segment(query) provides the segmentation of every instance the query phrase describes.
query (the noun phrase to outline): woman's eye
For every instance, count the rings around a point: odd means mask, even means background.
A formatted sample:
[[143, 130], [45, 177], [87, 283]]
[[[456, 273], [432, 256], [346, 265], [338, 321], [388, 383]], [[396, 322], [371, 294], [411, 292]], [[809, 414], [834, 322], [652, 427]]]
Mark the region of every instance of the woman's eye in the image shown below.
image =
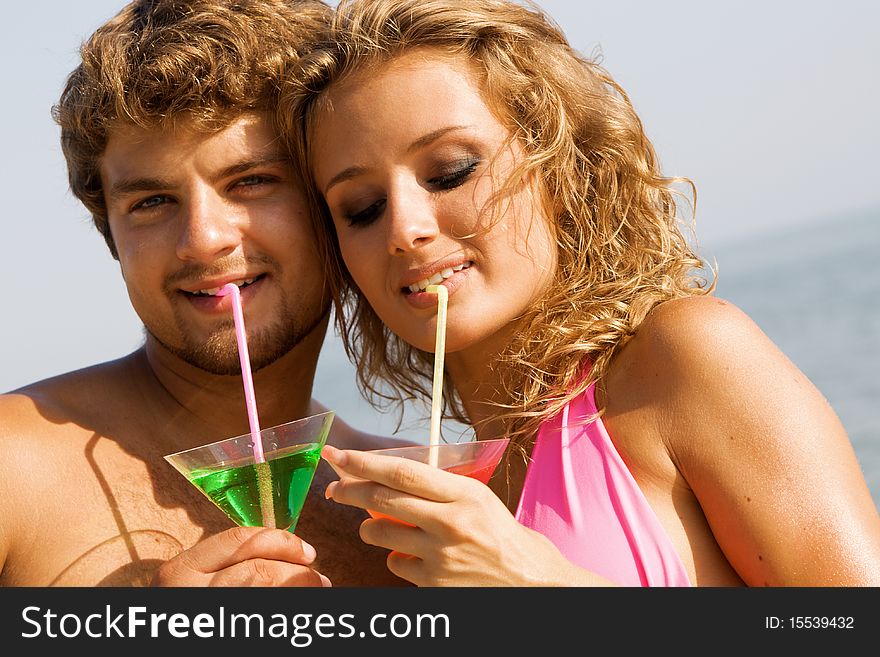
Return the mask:
[[468, 159], [464, 161], [463, 166], [458, 166], [451, 171], [442, 174], [436, 177], [429, 179], [428, 183], [437, 188], [444, 190], [453, 189], [462, 185], [471, 175], [476, 169], [479, 164], [479, 160]]
[[346, 211], [342, 214], [350, 226], [364, 226], [368, 225], [374, 221], [380, 216], [384, 209], [387, 201], [383, 198], [376, 201], [362, 209], [354, 212]]

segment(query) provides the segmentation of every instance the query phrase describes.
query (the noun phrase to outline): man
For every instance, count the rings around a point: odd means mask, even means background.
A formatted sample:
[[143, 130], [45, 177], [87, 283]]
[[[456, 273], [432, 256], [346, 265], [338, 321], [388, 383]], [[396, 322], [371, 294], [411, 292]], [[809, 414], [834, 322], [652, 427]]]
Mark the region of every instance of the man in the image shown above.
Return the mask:
[[[146, 327], [145, 345], [126, 357], [30, 385], [0, 398], [0, 584], [7, 586], [80, 585], [355, 585], [400, 583], [385, 569], [385, 551], [365, 546], [356, 531], [364, 516], [325, 500], [322, 491], [335, 475], [322, 461], [294, 535], [280, 530], [230, 527], [230, 520], [162, 459], [163, 455], [249, 431], [229, 297], [216, 297], [213, 292], [230, 281], [241, 287], [261, 423], [266, 428], [325, 410], [311, 395], [313, 377], [328, 321], [329, 303], [303, 192], [272, 126], [275, 93], [286, 66], [322, 32], [330, 9], [316, 0], [136, 0], [98, 29], [82, 48], [82, 63], [72, 73], [56, 109], [72, 190], [83, 201], [119, 264], [133, 305]], [[337, 417], [328, 442], [341, 447], [371, 448], [396, 442], [355, 432]]]

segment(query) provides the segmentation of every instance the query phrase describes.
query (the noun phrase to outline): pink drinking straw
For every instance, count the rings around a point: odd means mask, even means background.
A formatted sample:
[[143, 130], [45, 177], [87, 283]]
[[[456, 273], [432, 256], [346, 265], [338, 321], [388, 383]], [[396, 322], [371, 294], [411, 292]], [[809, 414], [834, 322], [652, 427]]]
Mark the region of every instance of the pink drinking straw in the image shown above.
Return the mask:
[[232, 308], [239, 354], [249, 424], [253, 442], [254, 459], [258, 463], [265, 462], [260, 435], [260, 428], [257, 411], [250, 363], [239, 287], [232, 282], [223, 286], [216, 296], [232, 296]]

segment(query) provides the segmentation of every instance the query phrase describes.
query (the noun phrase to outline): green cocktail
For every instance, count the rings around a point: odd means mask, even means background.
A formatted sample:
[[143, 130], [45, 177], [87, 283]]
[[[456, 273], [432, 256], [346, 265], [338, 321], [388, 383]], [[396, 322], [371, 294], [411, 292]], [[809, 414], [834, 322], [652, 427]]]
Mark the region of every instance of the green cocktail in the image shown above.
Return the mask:
[[334, 412], [328, 412], [260, 431], [260, 439], [265, 462], [255, 461], [252, 436], [247, 434], [165, 456], [166, 460], [172, 465], [215, 504], [235, 523], [242, 526], [268, 526], [271, 519], [273, 527], [294, 531], [307, 495], [334, 417]]
[[[191, 481], [237, 524], [244, 526], [262, 526], [261, 498], [259, 487], [260, 481], [268, 481], [271, 488], [275, 522], [275, 527], [293, 532], [306, 497], [319, 459], [322, 445], [310, 444], [280, 451], [272, 456], [271, 460], [260, 464], [250, 463], [219, 469], [195, 471], [187, 475]], [[259, 473], [260, 467], [264, 469], [262, 478]], [[264, 477], [266, 468], [270, 477]]]

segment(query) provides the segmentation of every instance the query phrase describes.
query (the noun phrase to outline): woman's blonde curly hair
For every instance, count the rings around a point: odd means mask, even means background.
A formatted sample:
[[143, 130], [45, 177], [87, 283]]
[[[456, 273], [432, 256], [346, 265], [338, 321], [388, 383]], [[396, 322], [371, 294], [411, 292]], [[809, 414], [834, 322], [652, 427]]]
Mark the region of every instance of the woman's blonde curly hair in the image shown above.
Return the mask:
[[[332, 85], [414, 48], [431, 49], [469, 61], [480, 74], [486, 101], [526, 152], [523, 160], [494, 198], [499, 203], [526, 179], [542, 180], [558, 252], [556, 277], [499, 362], [507, 400], [499, 410], [512, 441], [525, 447], [540, 423], [603, 376], [616, 352], [627, 342], [653, 307], [672, 298], [711, 293], [712, 287], [700, 272], [703, 264], [686, 241], [677, 201], [689, 198], [674, 189], [680, 183], [696, 198], [690, 180], [662, 176], [656, 154], [625, 92], [600, 66], [573, 50], [559, 27], [539, 9], [499, 0], [341, 0], [332, 24], [329, 41], [301, 60], [301, 68], [282, 96], [278, 121], [308, 180], [310, 159], [309, 140], [322, 95]], [[335, 304], [337, 325], [349, 356], [357, 365], [360, 390], [376, 405], [403, 399], [430, 399], [434, 355], [413, 348], [391, 332], [376, 315], [348, 273], [340, 253], [330, 213], [313, 183], [310, 192]], [[465, 423], [469, 420], [446, 376], [444, 414]]]

